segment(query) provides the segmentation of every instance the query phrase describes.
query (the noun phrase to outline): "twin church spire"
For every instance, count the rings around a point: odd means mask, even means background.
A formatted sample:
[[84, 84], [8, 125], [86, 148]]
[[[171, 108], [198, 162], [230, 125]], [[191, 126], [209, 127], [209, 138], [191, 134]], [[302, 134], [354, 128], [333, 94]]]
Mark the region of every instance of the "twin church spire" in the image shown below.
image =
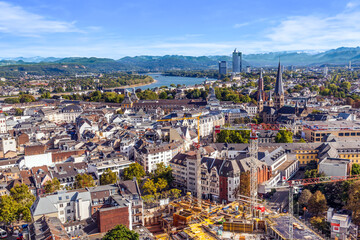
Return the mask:
[[[284, 97], [284, 89], [282, 75], [282, 71], [280, 61], [279, 62], [277, 74], [274, 93], [273, 96], [274, 100], [273, 100], [270, 92], [268, 100], [268, 104], [269, 108], [274, 106], [277, 110], [278, 109], [284, 106], [285, 102]], [[258, 83], [258, 91], [257, 95], [258, 107], [260, 113], [263, 109], [263, 101], [266, 100], [264, 88], [263, 71], [261, 68]]]

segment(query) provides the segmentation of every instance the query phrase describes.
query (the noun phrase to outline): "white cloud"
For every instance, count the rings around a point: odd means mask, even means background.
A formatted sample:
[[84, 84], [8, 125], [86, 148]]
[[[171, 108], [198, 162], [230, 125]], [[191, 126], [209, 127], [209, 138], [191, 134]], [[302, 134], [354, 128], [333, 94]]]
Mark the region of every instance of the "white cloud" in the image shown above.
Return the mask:
[[43, 33], [53, 33], [76, 32], [80, 31], [74, 26], [74, 22], [68, 22], [52, 20], [47, 19], [40, 15], [29, 12], [22, 8], [23, 7], [13, 5], [5, 2], [0, 2], [0, 7], [1, 11], [0, 18], [0, 32], [26, 36], [37, 36]]
[[234, 28], [239, 28], [249, 25], [249, 23], [247, 22], [243, 23], [236, 24], [232, 27]]
[[[240, 36], [232, 39], [226, 38], [219, 40], [213, 40], [202, 34], [188, 34], [165, 37], [161, 35], [149, 36], [143, 36], [130, 41], [115, 32], [108, 36], [98, 35], [74, 36], [70, 38], [65, 37], [60, 41], [49, 41], [44, 46], [43, 41], [27, 42], [21, 46], [7, 42], [7, 46], [0, 46], [2, 50], [0, 57], [7, 56], [15, 57], [20, 56], [93, 56], [119, 58], [123, 56], [176, 54], [197, 56], [204, 55], [218, 55], [226, 54], [230, 55], [232, 51], [236, 47], [246, 54], [273, 51], [285, 51], [300, 50], [313, 51], [326, 50], [343, 46], [351, 47], [360, 45], [360, 11], [354, 4], [354, 0], [336, 15], [313, 15], [291, 16], [283, 19], [274, 24], [275, 19], [258, 19], [253, 21], [236, 24], [230, 27], [238, 28], [260, 22], [263, 27], [263, 31], [259, 30], [255, 33], [249, 32], [245, 35], [242, 30]], [[41, 16], [26, 11], [19, 7], [0, 2], [0, 9], [4, 11], [0, 17], [0, 32], [7, 32], [22, 35], [32, 35], [44, 33], [65, 32], [75, 32], [79, 30], [71, 23], [49, 20]], [[84, 29], [89, 32], [100, 31], [102, 27], [90, 26]], [[264, 28], [270, 24], [271, 28]]]
[[356, 7], [359, 6], [359, 2], [350, 1], [352, 2], [348, 2], [346, 5], [346, 8], [351, 9]]
[[327, 49], [342, 46], [356, 46], [360, 44], [360, 11], [354, 11], [345, 11], [333, 16], [321, 16], [317, 15], [299, 16], [292, 16], [280, 22], [280, 24], [270, 30], [266, 36], [271, 44], [278, 46], [279, 50], [289, 49]]

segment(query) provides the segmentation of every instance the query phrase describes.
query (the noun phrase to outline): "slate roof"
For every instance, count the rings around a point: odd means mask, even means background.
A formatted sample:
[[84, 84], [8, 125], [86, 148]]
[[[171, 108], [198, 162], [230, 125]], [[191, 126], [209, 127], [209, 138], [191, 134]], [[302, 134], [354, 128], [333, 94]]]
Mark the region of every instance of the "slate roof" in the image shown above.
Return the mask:
[[280, 61], [279, 62], [277, 76], [275, 85], [275, 89], [274, 93], [277, 95], [281, 95], [284, 94], [283, 82], [282, 77], [282, 73]]
[[64, 107], [62, 110], [63, 113], [72, 112], [82, 112], [82, 108], [78, 105], [71, 105]]

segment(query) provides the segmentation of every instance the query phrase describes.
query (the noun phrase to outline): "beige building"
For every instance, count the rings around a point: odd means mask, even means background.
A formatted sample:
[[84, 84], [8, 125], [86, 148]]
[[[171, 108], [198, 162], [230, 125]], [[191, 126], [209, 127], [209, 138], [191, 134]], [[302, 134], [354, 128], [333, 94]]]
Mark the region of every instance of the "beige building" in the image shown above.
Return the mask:
[[333, 121], [329, 122], [317, 121], [309, 122], [304, 124], [304, 131], [306, 140], [310, 142], [325, 142], [329, 136], [333, 136], [339, 138], [343, 138], [345, 139], [351, 137], [360, 137], [360, 122], [356, 121], [351, 122], [349, 121]]

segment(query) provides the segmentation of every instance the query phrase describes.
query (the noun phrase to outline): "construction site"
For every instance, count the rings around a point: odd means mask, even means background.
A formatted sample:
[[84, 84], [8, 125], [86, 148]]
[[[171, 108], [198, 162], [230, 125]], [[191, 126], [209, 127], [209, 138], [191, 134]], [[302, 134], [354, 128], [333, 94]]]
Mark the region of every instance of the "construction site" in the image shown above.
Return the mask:
[[[200, 161], [197, 162], [197, 173], [198, 179], [196, 185], [196, 196], [192, 196], [190, 192], [181, 198], [161, 207], [152, 213], [148, 212], [149, 219], [145, 221], [145, 225], [152, 234], [158, 239], [172, 239], [176, 240], [195, 239], [212, 239], [216, 240], [223, 239], [288, 239], [311, 239], [315, 240], [324, 238], [319, 235], [293, 216], [293, 195], [294, 187], [311, 184], [307, 182], [294, 182], [290, 181], [285, 185], [278, 187], [288, 189], [289, 195], [288, 213], [278, 213], [271, 210], [267, 207], [265, 202], [258, 197], [257, 171], [256, 160], [258, 149], [258, 137], [255, 129], [251, 129], [249, 151], [251, 159], [250, 166], [250, 190], [248, 196], [237, 194], [237, 200], [225, 205], [202, 199], [200, 185]], [[330, 178], [313, 182], [330, 181]], [[200, 154], [199, 150], [196, 154]]]
[[[166, 240], [169, 239], [181, 240], [190, 239], [207, 239], [211, 240], [230, 239], [312, 239], [325, 239], [319, 235], [297, 219], [289, 214], [280, 214], [272, 211], [263, 206], [260, 202], [251, 212], [250, 203], [246, 198], [225, 205], [212, 203], [204, 200], [199, 205], [198, 199], [192, 196], [189, 192], [185, 197], [169, 203], [157, 212], [158, 215], [157, 220], [147, 226], [150, 231], [152, 232], [156, 239]], [[293, 228], [292, 237], [289, 232], [289, 221], [291, 221]]]

